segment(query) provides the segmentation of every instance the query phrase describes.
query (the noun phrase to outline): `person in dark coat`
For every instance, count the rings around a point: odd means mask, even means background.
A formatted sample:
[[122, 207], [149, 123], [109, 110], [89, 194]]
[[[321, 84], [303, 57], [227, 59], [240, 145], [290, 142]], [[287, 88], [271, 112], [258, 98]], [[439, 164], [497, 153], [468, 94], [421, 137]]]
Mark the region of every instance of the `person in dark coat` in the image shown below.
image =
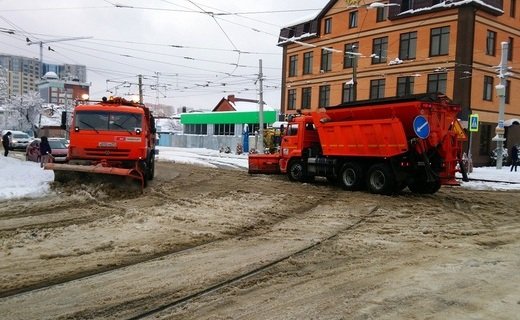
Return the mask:
[[517, 145], [513, 145], [512, 149], [511, 150], [511, 159], [512, 159], [511, 163], [511, 167], [510, 171], [512, 172], [514, 167], [515, 172], [517, 171], [518, 159], [518, 155], [519, 157], [518, 150], [519, 152]]
[[7, 157], [9, 152], [10, 141], [10, 137], [12, 133], [9, 131], [2, 136], [2, 143], [4, 150], [4, 156]]
[[48, 141], [48, 139], [46, 136], [42, 136], [39, 148], [40, 150], [40, 154], [41, 166], [42, 168], [45, 163], [50, 162], [50, 161], [52, 157], [51, 153], [52, 151]]

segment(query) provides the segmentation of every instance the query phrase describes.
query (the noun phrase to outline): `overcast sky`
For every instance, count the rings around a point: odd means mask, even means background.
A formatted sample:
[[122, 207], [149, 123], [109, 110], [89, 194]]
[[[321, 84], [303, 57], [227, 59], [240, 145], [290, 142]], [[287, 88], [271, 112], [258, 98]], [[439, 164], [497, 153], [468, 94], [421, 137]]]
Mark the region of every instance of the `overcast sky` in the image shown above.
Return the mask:
[[265, 100], [268, 104], [279, 109], [280, 99], [282, 49], [276, 45], [281, 27], [305, 17], [317, 14], [326, 4], [326, 0], [109, 0], [0, 0], [0, 30], [13, 29], [15, 34], [0, 32], [0, 52], [31, 57], [39, 57], [39, 45], [26, 45], [26, 36], [33, 41], [43, 41], [79, 37], [92, 37], [87, 39], [53, 42], [44, 45], [43, 58], [44, 63], [61, 64], [65, 63], [86, 65], [88, 70], [87, 81], [92, 83], [91, 97], [97, 99], [107, 94], [107, 88], [114, 95], [137, 94], [137, 74], [143, 74], [145, 102], [156, 103], [159, 88], [159, 102], [179, 107], [211, 109], [224, 97], [230, 94], [246, 98], [258, 99], [258, 85], [254, 83], [258, 75], [259, 58], [263, 61]]

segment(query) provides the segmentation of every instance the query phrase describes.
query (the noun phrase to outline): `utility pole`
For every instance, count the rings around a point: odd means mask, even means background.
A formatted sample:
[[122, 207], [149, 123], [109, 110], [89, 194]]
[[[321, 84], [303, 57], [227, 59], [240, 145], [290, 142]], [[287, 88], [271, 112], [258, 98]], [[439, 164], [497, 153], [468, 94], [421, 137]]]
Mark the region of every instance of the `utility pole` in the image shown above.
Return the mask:
[[159, 72], [155, 72], [156, 76], [156, 89], [155, 87], [156, 93], [156, 105], [158, 108], [159, 104], [159, 93], [160, 95], [159, 88], [159, 77], [160, 73]]
[[138, 75], [138, 80], [139, 96], [139, 103], [142, 104], [143, 104], [144, 101], [143, 97], [142, 82], [142, 75]]
[[264, 114], [263, 109], [264, 111], [263, 90], [263, 78], [262, 63], [262, 59], [259, 59], [259, 74], [258, 78], [259, 84], [259, 141], [260, 139], [259, 147], [260, 153], [264, 153]]
[[56, 42], [70, 41], [72, 40], [89, 39], [93, 37], [69, 37], [71, 38], [52, 39], [48, 40], [32, 41], [28, 38], [26, 38], [27, 45], [39, 44], [40, 52], [39, 64], [40, 72], [40, 80], [43, 76], [43, 44], [51, 43]]
[[507, 82], [506, 77], [507, 79], [508, 69], [507, 63], [508, 53], [508, 42], [502, 42], [501, 44], [502, 52], [501, 57], [501, 61], [499, 66], [499, 72], [500, 84], [496, 86], [497, 95], [499, 96], [499, 106], [498, 123], [495, 131], [497, 135], [492, 139], [497, 142], [497, 150], [496, 169], [502, 169], [503, 159], [503, 145], [505, 140], [504, 135], [505, 131], [504, 126], [505, 100], [505, 94]]

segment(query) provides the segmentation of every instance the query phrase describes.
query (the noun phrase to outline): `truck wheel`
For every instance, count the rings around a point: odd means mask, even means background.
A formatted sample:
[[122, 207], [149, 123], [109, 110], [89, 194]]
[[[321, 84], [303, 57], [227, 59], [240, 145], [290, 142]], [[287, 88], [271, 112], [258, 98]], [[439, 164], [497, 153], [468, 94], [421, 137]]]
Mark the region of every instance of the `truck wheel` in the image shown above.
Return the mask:
[[360, 189], [362, 185], [363, 179], [363, 170], [361, 166], [357, 163], [353, 162], [346, 162], [342, 167], [340, 173], [339, 180], [342, 186], [345, 190], [349, 190], [351, 191]]
[[289, 180], [294, 181], [304, 181], [305, 175], [305, 170], [303, 164], [300, 160], [295, 160], [291, 161], [288, 167], [288, 171], [287, 172]]
[[370, 192], [376, 194], [383, 194], [387, 195], [392, 194], [395, 190], [395, 179], [393, 173], [388, 165], [384, 164], [376, 164], [371, 166], [368, 172], [367, 179], [367, 186]]

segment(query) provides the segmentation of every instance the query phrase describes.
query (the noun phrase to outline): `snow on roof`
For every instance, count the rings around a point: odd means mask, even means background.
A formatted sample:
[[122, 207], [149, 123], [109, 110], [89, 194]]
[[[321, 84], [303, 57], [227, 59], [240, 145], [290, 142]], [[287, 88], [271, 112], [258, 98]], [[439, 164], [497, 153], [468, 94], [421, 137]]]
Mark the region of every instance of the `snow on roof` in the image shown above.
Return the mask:
[[307, 38], [317, 36], [317, 34], [315, 33], [305, 33], [299, 36], [294, 36], [290, 38], [286, 38], [280, 37], [281, 39], [282, 40], [277, 43], [279, 44], [283, 44], [291, 42], [300, 44], [304, 46], [315, 47], [317, 47], [315, 45], [304, 43], [302, 43], [298, 40], [303, 40]]
[[437, 4], [430, 7], [425, 7], [416, 9], [412, 9], [399, 13], [399, 15], [410, 14], [440, 8], [450, 8], [460, 6], [467, 4], [475, 3], [489, 8], [495, 11], [502, 13], [505, 12], [501, 9], [493, 6], [484, 2], [485, 1], [479, 0], [463, 0], [459, 1], [456, 0], [452, 1], [445, 1]]
[[[255, 111], [259, 111], [259, 104], [254, 102], [242, 101], [237, 101], [233, 102], [229, 101], [229, 102], [233, 108], [237, 111], [244, 112]], [[264, 111], [275, 111], [275, 109], [265, 104], [264, 105], [263, 107]]]
[[320, 10], [315, 13], [310, 14], [306, 16], [304, 16], [287, 24], [287, 25], [282, 26], [282, 28], [287, 28], [301, 24], [306, 22], [311, 21], [317, 18], [321, 11], [322, 10]]

